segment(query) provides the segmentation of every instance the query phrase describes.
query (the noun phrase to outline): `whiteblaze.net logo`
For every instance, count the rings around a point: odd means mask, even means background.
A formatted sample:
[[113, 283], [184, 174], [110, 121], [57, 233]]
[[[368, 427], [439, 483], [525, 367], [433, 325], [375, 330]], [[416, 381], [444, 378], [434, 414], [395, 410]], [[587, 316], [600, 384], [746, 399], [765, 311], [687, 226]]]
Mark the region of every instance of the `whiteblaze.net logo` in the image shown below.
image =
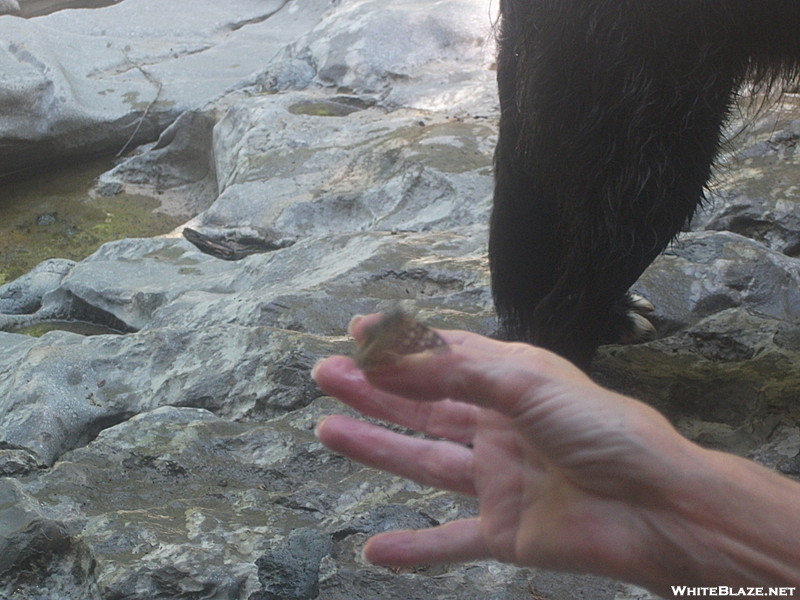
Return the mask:
[[727, 586], [705, 587], [677, 586], [671, 586], [672, 594], [677, 597], [777, 597], [794, 598], [797, 587], [737, 587]]

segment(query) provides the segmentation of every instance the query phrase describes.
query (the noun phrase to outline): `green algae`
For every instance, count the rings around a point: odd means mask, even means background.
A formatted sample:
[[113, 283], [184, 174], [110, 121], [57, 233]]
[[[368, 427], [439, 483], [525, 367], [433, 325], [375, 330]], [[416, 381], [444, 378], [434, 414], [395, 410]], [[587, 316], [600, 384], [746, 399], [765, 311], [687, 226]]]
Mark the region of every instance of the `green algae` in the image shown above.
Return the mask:
[[179, 225], [184, 219], [158, 214], [159, 202], [150, 197], [122, 194], [111, 197], [92, 198], [89, 193], [93, 179], [113, 166], [108, 158], [44, 172], [0, 180], [0, 284], [6, 283], [27, 272], [43, 260], [50, 258], [82, 259], [94, 252], [102, 243], [130, 237], [146, 237], [167, 233]]
[[302, 115], [324, 117], [337, 117], [346, 116], [360, 109], [349, 106], [338, 104], [331, 102], [302, 102], [289, 107], [289, 112], [298, 115]]

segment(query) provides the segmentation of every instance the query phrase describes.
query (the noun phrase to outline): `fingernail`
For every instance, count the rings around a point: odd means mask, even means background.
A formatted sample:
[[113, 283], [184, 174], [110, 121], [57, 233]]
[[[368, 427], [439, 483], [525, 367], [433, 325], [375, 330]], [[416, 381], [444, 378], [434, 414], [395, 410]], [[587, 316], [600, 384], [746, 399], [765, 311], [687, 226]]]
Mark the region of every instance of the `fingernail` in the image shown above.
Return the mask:
[[322, 362], [326, 360], [325, 358], [321, 358], [316, 361], [311, 370], [310, 377], [311, 375], [312, 380], [316, 381], [318, 369]]
[[318, 439], [319, 439], [319, 430], [325, 419], [324, 417], [323, 419], [318, 422], [315, 426], [313, 432], [314, 436]]
[[363, 319], [364, 315], [356, 314], [351, 319], [348, 324], [347, 329], [348, 334], [352, 337], [354, 328], [361, 319]]

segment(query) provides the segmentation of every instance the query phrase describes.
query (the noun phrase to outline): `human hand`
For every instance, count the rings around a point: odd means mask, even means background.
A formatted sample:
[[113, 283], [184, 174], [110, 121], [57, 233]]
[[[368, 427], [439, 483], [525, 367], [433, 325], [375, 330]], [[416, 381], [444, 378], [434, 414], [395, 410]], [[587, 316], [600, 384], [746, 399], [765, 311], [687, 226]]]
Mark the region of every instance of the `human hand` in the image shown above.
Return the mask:
[[[371, 538], [363, 551], [367, 561], [396, 566], [493, 558], [507, 562], [559, 570], [591, 572], [648, 584], [654, 579], [653, 536], [658, 534], [660, 512], [669, 512], [673, 485], [679, 474], [674, 466], [692, 460], [699, 449], [680, 436], [659, 413], [641, 403], [599, 387], [574, 366], [551, 353], [524, 344], [499, 342], [463, 331], [439, 331], [450, 347], [450, 352], [406, 355], [398, 364], [363, 373], [349, 357], [333, 356], [316, 365], [313, 375], [320, 388], [363, 413], [444, 439], [440, 441], [411, 437], [340, 415], [327, 417], [318, 425], [317, 436], [327, 447], [363, 463], [438, 488], [478, 496], [480, 516], [425, 530], [388, 532]], [[351, 322], [351, 334], [359, 341], [382, 316], [372, 315]]]

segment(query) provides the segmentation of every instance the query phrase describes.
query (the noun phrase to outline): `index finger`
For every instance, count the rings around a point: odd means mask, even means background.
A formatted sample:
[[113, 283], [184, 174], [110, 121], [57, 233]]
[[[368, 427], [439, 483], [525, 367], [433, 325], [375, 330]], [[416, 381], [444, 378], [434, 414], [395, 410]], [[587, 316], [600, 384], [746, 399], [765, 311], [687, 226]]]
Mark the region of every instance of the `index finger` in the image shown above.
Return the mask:
[[[451, 345], [458, 345], [466, 343], [477, 349], [482, 349], [489, 352], [504, 352], [503, 347], [509, 344], [466, 331], [433, 329]], [[375, 328], [387, 315], [381, 313], [374, 313], [367, 315], [358, 315], [352, 318], [348, 326], [348, 333], [360, 344], [364, 342], [368, 336], [369, 331]]]
[[[395, 363], [365, 372], [366, 379], [376, 388], [417, 401], [432, 401], [450, 398], [493, 409], [513, 418], [525, 411], [534, 397], [540, 400], [561, 391], [567, 386], [591, 383], [584, 373], [565, 360], [547, 351], [526, 344], [502, 342], [465, 331], [435, 330], [449, 345], [451, 351], [443, 353], [417, 353], [403, 356]], [[370, 315], [352, 320], [349, 330], [357, 340], [363, 340], [367, 332], [381, 319], [381, 315]]]

